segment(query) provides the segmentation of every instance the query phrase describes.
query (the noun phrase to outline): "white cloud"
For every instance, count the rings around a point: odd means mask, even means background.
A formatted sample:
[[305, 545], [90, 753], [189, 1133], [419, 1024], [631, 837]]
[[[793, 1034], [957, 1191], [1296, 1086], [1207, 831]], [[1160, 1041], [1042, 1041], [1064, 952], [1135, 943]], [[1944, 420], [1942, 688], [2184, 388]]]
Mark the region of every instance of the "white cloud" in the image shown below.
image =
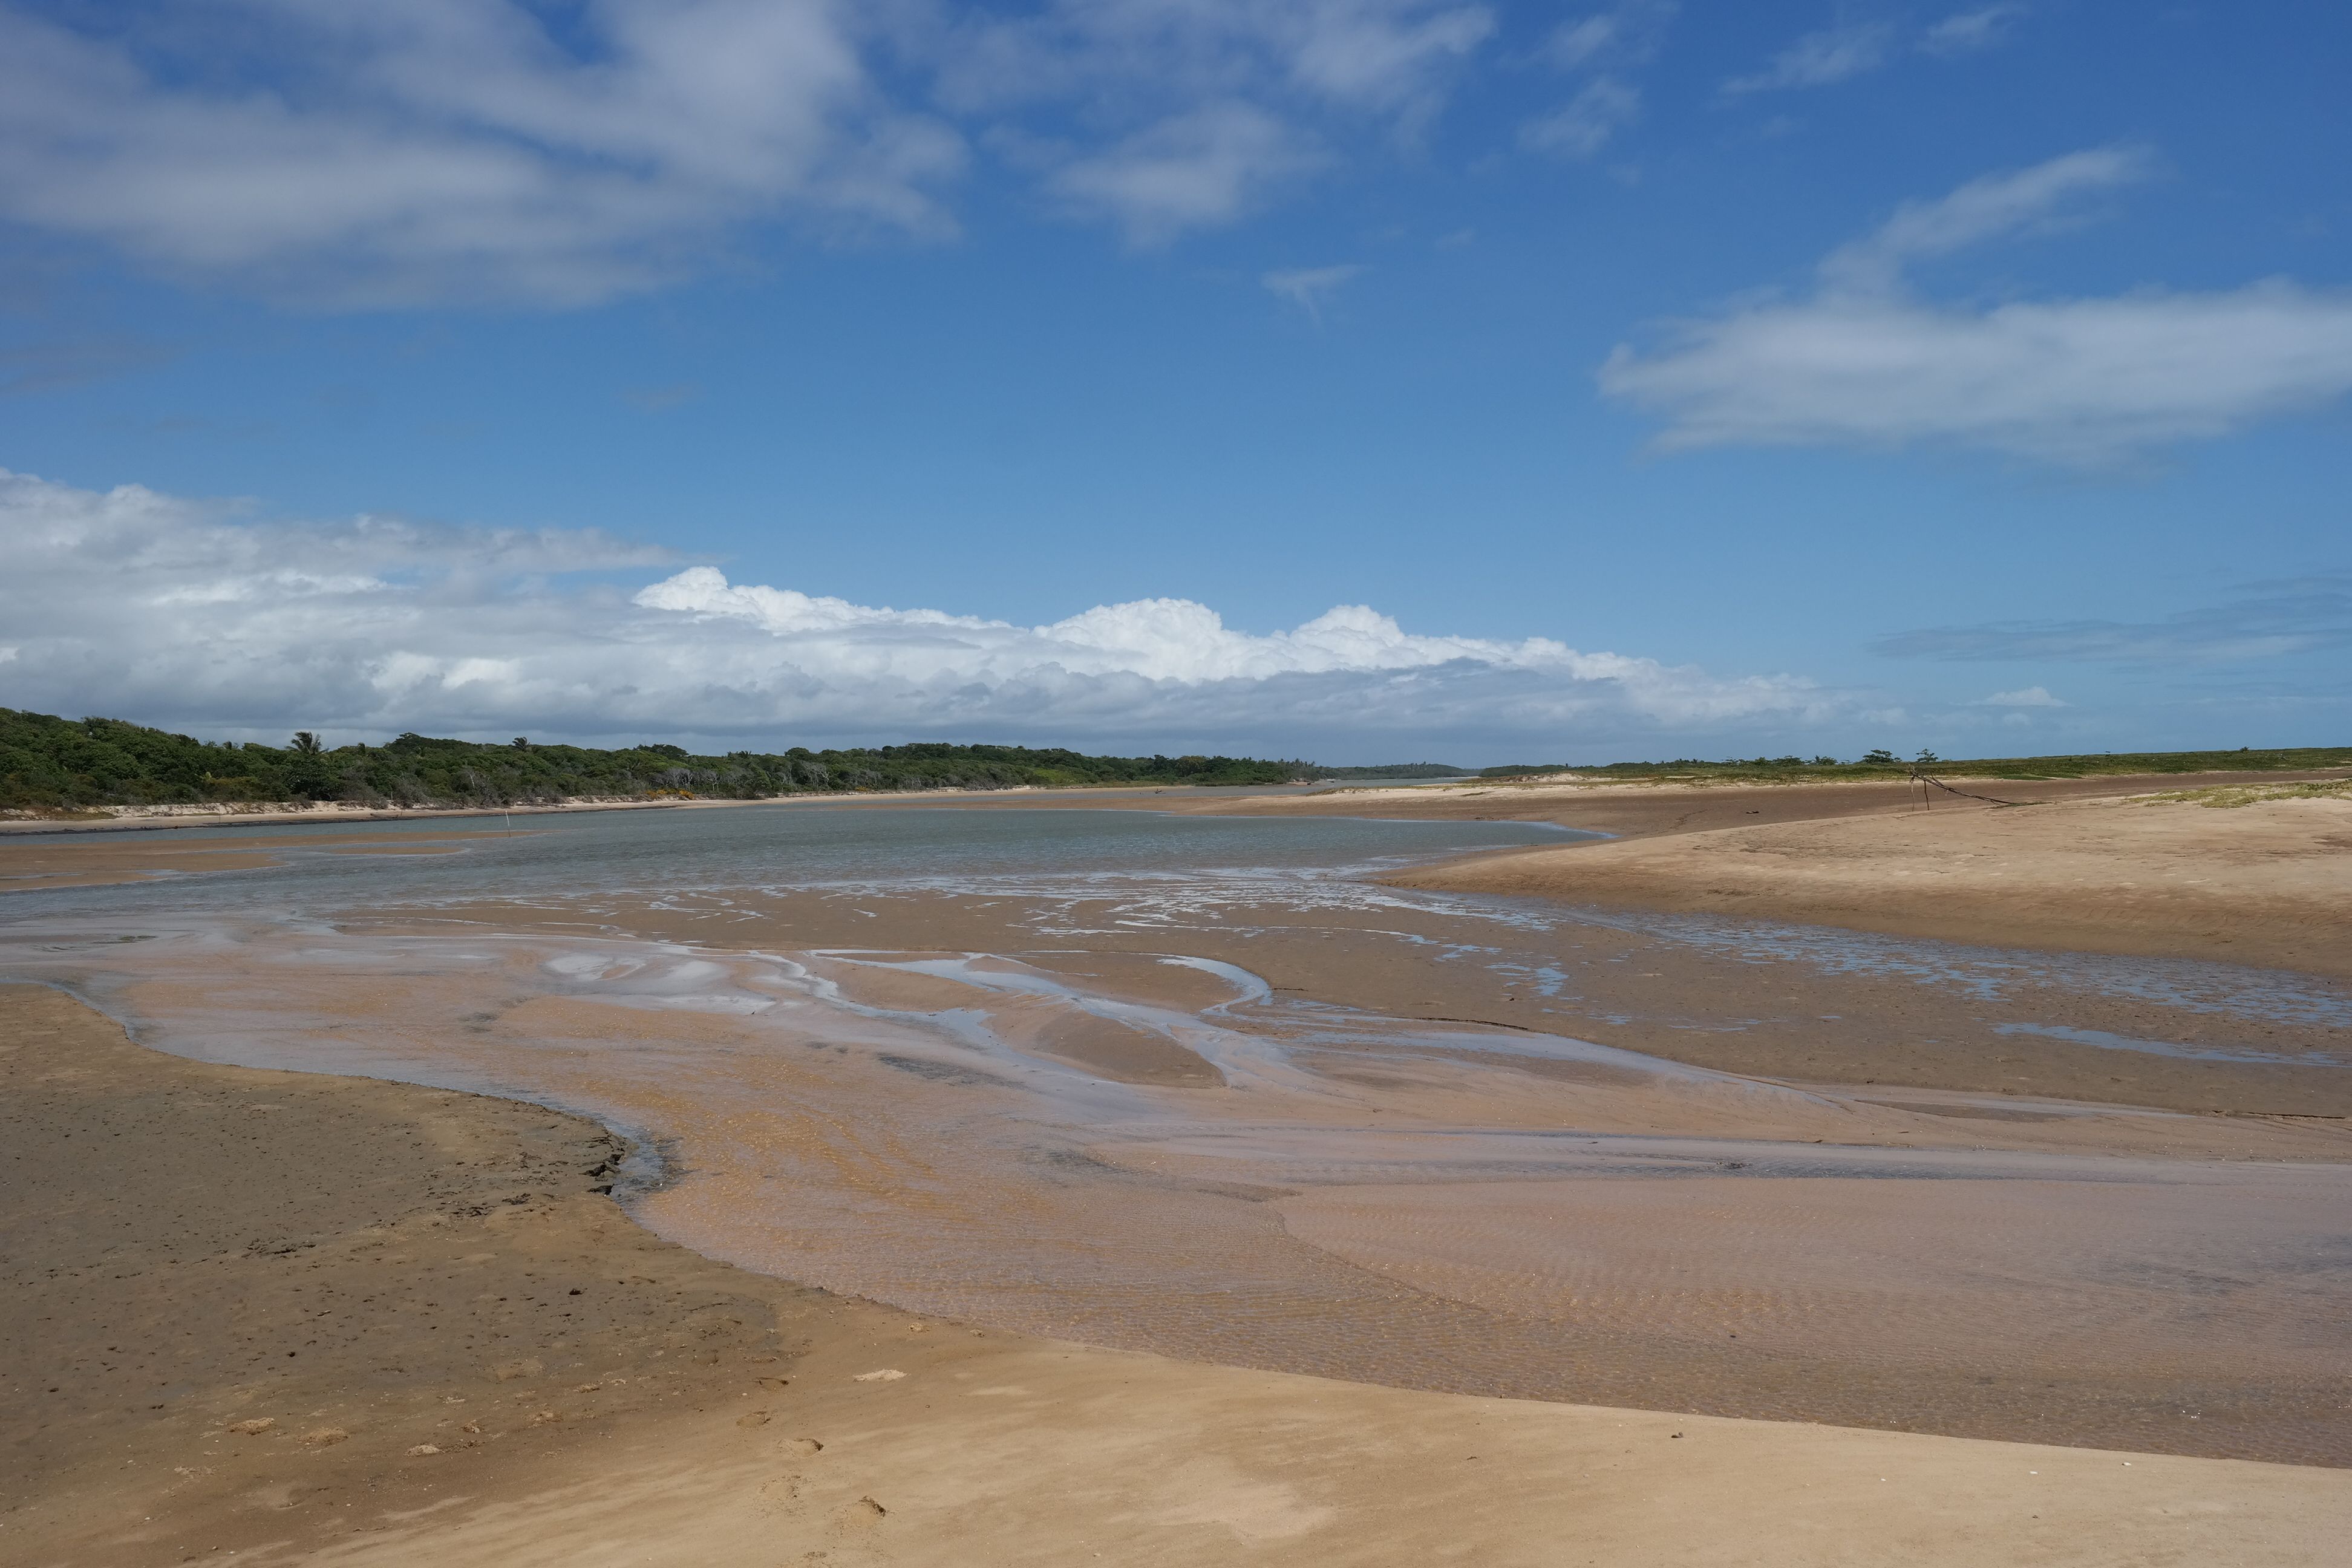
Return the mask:
[[1620, 344], [1598, 372], [1603, 392], [1669, 420], [1658, 444], [1669, 449], [1729, 445], [1901, 447], [1921, 443], [1981, 448], [2074, 467], [2111, 465], [2180, 441], [2218, 437], [2263, 419], [2316, 406], [2352, 390], [2352, 293], [2270, 280], [2227, 291], [2190, 293], [2148, 289], [2113, 297], [1946, 306], [1916, 300], [1903, 286], [1904, 264], [2063, 216], [2067, 201], [2137, 178], [2144, 162], [2132, 153], [2094, 150], [1964, 185], [1939, 202], [1905, 206], [1877, 232], [1824, 259], [1820, 288], [1806, 300], [1757, 303], [1677, 328], [1662, 349], [1646, 354]]
[[2024, 170], [1977, 178], [1933, 202], [1906, 202], [1873, 235], [1833, 251], [1821, 265], [1824, 284], [1843, 291], [1885, 291], [1897, 287], [1906, 263], [1943, 256], [2014, 231], [2057, 221], [2074, 198], [2144, 180], [2152, 171], [2148, 155], [2134, 149], [2092, 149], [2059, 157]]
[[1036, 102], [1084, 100], [1104, 107], [1142, 97], [1152, 113], [1241, 91], [1266, 100], [1286, 89], [1336, 107], [1390, 111], [1425, 107], [1443, 98], [1454, 69], [1494, 33], [1496, 21], [1488, 7], [1446, 0], [1054, 0], [1024, 17], [974, 16], [951, 27], [934, 46], [941, 101], [959, 112], [989, 112]]
[[948, 226], [929, 191], [961, 164], [961, 140], [937, 121], [893, 110], [877, 92], [841, 8], [826, 0], [623, 0], [581, 8], [561, 30], [520, 0], [437, 0], [353, 6], [320, 0], [212, 0], [116, 33], [84, 34], [0, 6], [0, 216], [32, 227], [106, 242], [165, 270], [331, 305], [377, 305], [485, 298], [569, 306], [656, 284], [708, 262], [713, 240], [739, 223], [781, 218], [930, 232]]
[[1605, 67], [1606, 73], [1591, 75], [1564, 104], [1522, 122], [1517, 140], [1523, 150], [1575, 160], [1591, 159], [1621, 131], [1639, 119], [1643, 100], [1640, 88], [1623, 79], [1625, 70], [1646, 62], [1656, 53], [1680, 6], [1673, 0], [1628, 0], [1613, 9], [1562, 23], [1547, 37], [1538, 56], [1563, 71], [1580, 74]]
[[[571, 307], [661, 286], [730, 260], [764, 226], [787, 224], [824, 236], [953, 233], [942, 195], [968, 161], [958, 116], [982, 121], [988, 143], [1032, 149], [1028, 165], [1064, 205], [1149, 240], [1244, 216], [1282, 183], [1331, 161], [1325, 145], [1366, 132], [1410, 139], [1441, 109], [1462, 66], [1496, 29], [1489, 9], [1454, 0], [1055, 0], [1021, 16], [909, 0], [607, 0], [553, 7], [530, 0], [188, 0], [41, 15], [0, 0], [0, 220], [110, 247], [164, 275], [309, 306], [373, 308], [457, 302]], [[1043, 127], [1011, 122], [1031, 110], [1050, 117]]]
[[1568, 103], [1549, 114], [1526, 122], [1520, 128], [1518, 138], [1522, 148], [1577, 159], [1591, 158], [1599, 153], [1617, 131], [1638, 117], [1641, 100], [1639, 90], [1608, 76], [1588, 82]]
[[1270, 291], [1293, 302], [1319, 324], [1322, 299], [1366, 270], [1361, 265], [1348, 264], [1326, 267], [1267, 271], [1261, 279], [1262, 285]]
[[1918, 46], [1926, 53], [1948, 57], [1961, 56], [1979, 52], [2002, 42], [2012, 25], [2026, 13], [2026, 5], [2010, 2], [1952, 14], [1926, 29]]
[[1559, 68], [1572, 70], [1603, 62], [1639, 63], [1655, 54], [1665, 31], [1679, 11], [1678, 0], [1628, 0], [1616, 7], [1559, 23], [1547, 37], [1538, 51], [1538, 57]]
[[1042, 626], [929, 609], [898, 610], [730, 580], [708, 565], [674, 570], [631, 595], [599, 580], [616, 569], [655, 566], [662, 553], [588, 532], [494, 533], [369, 519], [328, 525], [242, 522], [231, 512], [131, 487], [99, 493], [0, 470], [0, 535], [10, 540], [10, 571], [0, 578], [0, 616], [18, 654], [7, 666], [7, 705], [273, 738], [296, 727], [373, 735], [407, 729], [481, 735], [686, 735], [762, 745], [952, 735], [1070, 743], [1363, 752], [1427, 742], [1558, 748], [1623, 737], [1788, 731], [1841, 717], [1848, 699], [1789, 675], [1724, 679], [1646, 658], [1580, 651], [1551, 638], [1501, 639], [1411, 633], [1372, 608], [1342, 605], [1292, 629], [1259, 634], [1232, 629], [1207, 605], [1170, 598], [1100, 606]]
[[1277, 187], [1320, 166], [1326, 157], [1312, 142], [1279, 119], [1244, 101], [1213, 103], [1167, 119], [1097, 154], [1083, 157], [1060, 168], [1050, 180], [1051, 188], [1076, 207], [1111, 218], [1138, 245], [1161, 244], [1186, 229], [1228, 223], [1253, 209]]
[[2015, 709], [2066, 707], [2066, 703], [2056, 698], [2044, 688], [2037, 685], [2017, 690], [1994, 693], [1978, 700], [1977, 706], [1995, 707]]
[[1874, 70], [1885, 63], [1894, 41], [1894, 29], [1884, 24], [1871, 23], [1836, 26], [1807, 35], [1773, 58], [1763, 71], [1727, 81], [1724, 91], [1737, 95], [1769, 90], [1811, 88], [1833, 84]]
[[[997, 117], [988, 139], [1045, 169], [1047, 189], [1073, 212], [1117, 225], [1132, 243], [1160, 244], [1187, 230], [1225, 225], [1255, 210], [1280, 188], [1338, 161], [1332, 147], [1370, 125], [1410, 138], [1440, 110], [1462, 65], [1495, 30], [1487, 8], [1433, 0], [1059, 0], [1027, 16], [974, 18], [949, 31], [937, 45], [940, 100], [960, 113]], [[1043, 132], [1011, 116], [1048, 114]], [[1087, 129], [1082, 137], [1068, 134], [1071, 117]]]

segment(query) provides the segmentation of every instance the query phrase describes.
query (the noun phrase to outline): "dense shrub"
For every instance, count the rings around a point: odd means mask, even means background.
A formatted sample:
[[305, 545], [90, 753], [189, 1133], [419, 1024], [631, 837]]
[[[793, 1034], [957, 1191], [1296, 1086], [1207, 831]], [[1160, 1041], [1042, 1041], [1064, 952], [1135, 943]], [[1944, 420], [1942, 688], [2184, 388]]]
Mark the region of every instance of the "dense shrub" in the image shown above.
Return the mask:
[[245, 802], [321, 799], [419, 805], [502, 805], [581, 798], [643, 798], [654, 794], [755, 799], [798, 793], [1100, 784], [1266, 784], [1315, 775], [1310, 764], [1213, 756], [1098, 757], [1066, 750], [927, 742], [877, 748], [697, 756], [669, 743], [646, 743], [614, 751], [515, 742], [492, 745], [404, 733], [381, 747], [360, 743], [329, 750], [291, 742], [286, 748], [204, 741], [108, 719], [74, 721], [0, 708], [0, 807], [23, 809], [206, 801]]

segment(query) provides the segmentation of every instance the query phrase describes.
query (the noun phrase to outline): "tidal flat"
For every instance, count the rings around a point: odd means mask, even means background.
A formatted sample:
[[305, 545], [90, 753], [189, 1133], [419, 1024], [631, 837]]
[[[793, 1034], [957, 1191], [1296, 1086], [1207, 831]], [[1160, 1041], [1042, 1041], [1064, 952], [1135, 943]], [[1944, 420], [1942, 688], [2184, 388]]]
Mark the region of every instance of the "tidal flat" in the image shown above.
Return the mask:
[[[2340, 977], [2161, 953], [2064, 951], [1697, 910], [1423, 886], [1433, 866], [1615, 853], [1549, 824], [1321, 817], [1101, 811], [760, 807], [479, 824], [184, 830], [148, 868], [116, 840], [35, 841], [40, 882], [0, 900], [0, 978], [44, 982], [100, 1009], [145, 1046], [198, 1063], [425, 1085], [580, 1114], [631, 1141], [592, 1198], [711, 1265], [1005, 1347], [1075, 1344], [1119, 1366], [1320, 1381], [1352, 1400], [1455, 1401], [1619, 1420], [1632, 1409], [1714, 1418], [1753, 1446], [1832, 1426], [1861, 1445], [1931, 1437], [2194, 1460], [2258, 1462], [2213, 1475], [2305, 1477], [2338, 1500], [2352, 1447], [2346, 1314], [2352, 995]], [[780, 1341], [744, 1354], [814, 1354]]]

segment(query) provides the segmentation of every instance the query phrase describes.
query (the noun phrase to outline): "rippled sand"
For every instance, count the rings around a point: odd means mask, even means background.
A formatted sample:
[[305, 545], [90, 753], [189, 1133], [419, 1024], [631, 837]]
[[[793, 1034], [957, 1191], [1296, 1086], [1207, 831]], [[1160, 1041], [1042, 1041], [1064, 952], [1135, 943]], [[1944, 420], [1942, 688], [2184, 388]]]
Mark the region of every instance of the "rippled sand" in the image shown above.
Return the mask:
[[[2333, 1128], [1978, 1093], [1793, 1085], [1535, 1031], [1412, 1017], [1283, 994], [1247, 963], [1188, 949], [1181, 920], [1133, 940], [1076, 936], [1067, 904], [1013, 903], [988, 917], [1024, 947], [919, 947], [922, 920], [864, 898], [793, 906], [835, 941], [772, 949], [740, 902], [708, 902], [701, 942], [626, 936], [612, 905], [392, 922], [188, 915], [60, 921], [7, 945], [7, 966], [73, 984], [172, 1048], [199, 1056], [517, 1091], [594, 1113], [649, 1139], [669, 1169], [640, 1171], [636, 1211], [658, 1230], [715, 1257], [909, 1309], [1180, 1356], [1436, 1389], [2307, 1462], [2351, 1464], [2350, 1166]], [[1335, 921], [1315, 937], [1337, 966], [1398, 950]]]

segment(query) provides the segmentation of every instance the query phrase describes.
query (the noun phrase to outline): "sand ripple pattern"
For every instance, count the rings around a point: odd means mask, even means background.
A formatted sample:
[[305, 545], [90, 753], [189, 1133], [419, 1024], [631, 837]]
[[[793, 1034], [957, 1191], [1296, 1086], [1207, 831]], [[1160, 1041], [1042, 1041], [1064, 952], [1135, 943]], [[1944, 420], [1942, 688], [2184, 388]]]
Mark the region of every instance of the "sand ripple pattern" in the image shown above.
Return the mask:
[[633, 1202], [656, 1228], [718, 1257], [932, 1313], [1209, 1360], [1434, 1388], [2136, 1447], [2352, 1464], [2346, 1300], [2352, 1290], [2352, 1166], [2311, 1160], [2271, 1130], [2169, 1118], [2173, 1158], [2113, 1152], [2149, 1144], [2149, 1120], [2080, 1107], [2041, 1121], [1953, 1122], [1898, 1106], [1738, 1077], [1548, 1035], [1432, 1024], [1284, 999], [1247, 969], [1188, 953], [899, 952], [838, 946], [765, 952], [594, 936], [388, 934], [306, 921], [179, 917], [58, 924], [6, 950], [4, 967], [73, 984], [160, 1043], [197, 1056], [498, 1089], [593, 1112], [651, 1138], [668, 1167], [646, 1170]]

